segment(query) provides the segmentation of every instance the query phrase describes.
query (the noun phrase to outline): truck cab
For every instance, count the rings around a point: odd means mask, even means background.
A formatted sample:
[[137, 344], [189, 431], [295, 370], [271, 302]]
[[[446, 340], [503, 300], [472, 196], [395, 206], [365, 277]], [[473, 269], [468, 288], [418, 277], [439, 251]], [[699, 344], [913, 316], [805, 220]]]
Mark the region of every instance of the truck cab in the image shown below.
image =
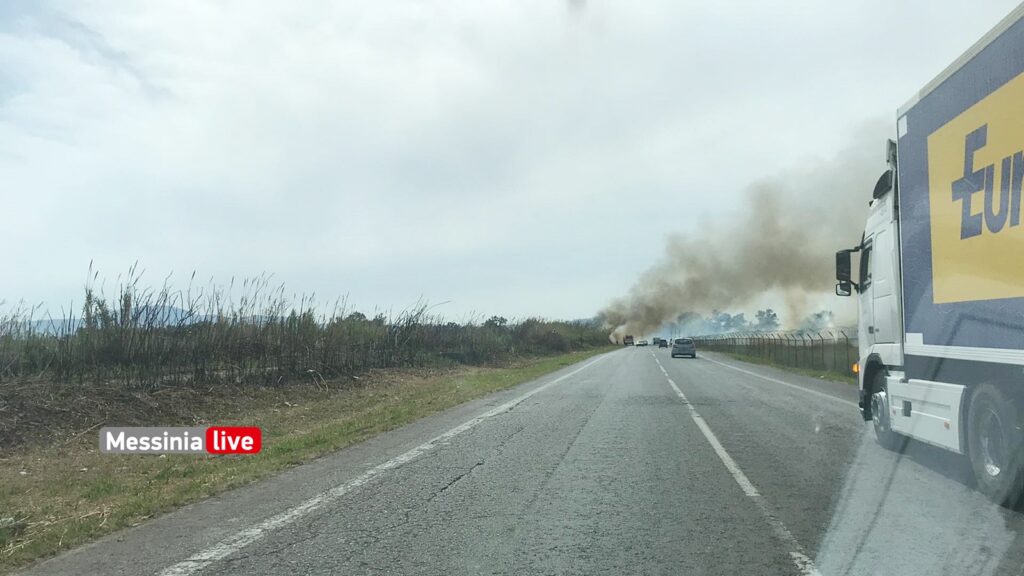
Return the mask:
[[[880, 371], [886, 375], [888, 367], [903, 366], [902, 335], [902, 316], [900, 292], [900, 272], [898, 251], [899, 229], [897, 194], [894, 175], [896, 171], [896, 143], [889, 140], [886, 155], [890, 168], [878, 179], [869, 204], [869, 213], [861, 241], [858, 246], [837, 252], [837, 294], [845, 297], [856, 291], [858, 302], [858, 360], [857, 369], [860, 392], [860, 406], [863, 417], [869, 421], [873, 416], [871, 407], [873, 388]], [[851, 262], [853, 253], [859, 255], [856, 275], [853, 274]]]
[[[959, 453], [964, 453], [964, 441], [959, 417], [964, 389], [960, 386], [923, 379], [908, 379], [904, 370], [905, 332], [903, 324], [898, 187], [894, 176], [897, 172], [896, 144], [889, 140], [887, 152], [890, 169], [880, 177], [873, 192], [864, 233], [859, 246], [837, 252], [837, 295], [856, 291], [858, 302], [858, 363], [859, 405], [863, 419], [872, 421], [879, 441], [890, 449], [901, 446], [907, 436]], [[854, 253], [860, 255], [854, 282], [849, 260]]]
[[[867, 365], [870, 355], [877, 355], [884, 365], [902, 365], [902, 352], [899, 345], [901, 328], [900, 301], [898, 297], [899, 265], [895, 245], [898, 240], [898, 221], [896, 217], [895, 193], [891, 188], [871, 201], [869, 214], [861, 246], [858, 270], [859, 284], [858, 301], [859, 307], [858, 340], [860, 344], [860, 360], [862, 366]], [[886, 181], [888, 177], [882, 176], [880, 186]]]

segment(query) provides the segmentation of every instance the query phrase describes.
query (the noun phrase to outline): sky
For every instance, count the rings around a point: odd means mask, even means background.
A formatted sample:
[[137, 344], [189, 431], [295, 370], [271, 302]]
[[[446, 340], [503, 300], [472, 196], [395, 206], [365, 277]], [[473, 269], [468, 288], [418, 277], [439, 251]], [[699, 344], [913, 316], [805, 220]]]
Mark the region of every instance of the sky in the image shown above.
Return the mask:
[[[402, 309], [422, 299], [450, 318], [481, 316], [590, 318], [659, 259], [669, 237], [742, 211], [751, 183], [835, 157], [866, 123], [893, 122], [896, 109], [1015, 7], [1011, 1], [706, 2], [569, 0], [451, 1], [220, 1], [140, 2], [3, 0], [0, 11], [0, 299], [7, 307], [22, 301], [56, 309], [80, 301], [90, 264], [112, 283], [136, 261], [150, 284], [199, 278], [222, 281], [268, 273], [294, 293], [314, 293], [324, 301], [346, 296], [349, 306], [367, 311]], [[884, 141], [878, 141], [879, 173], [883, 170]]]

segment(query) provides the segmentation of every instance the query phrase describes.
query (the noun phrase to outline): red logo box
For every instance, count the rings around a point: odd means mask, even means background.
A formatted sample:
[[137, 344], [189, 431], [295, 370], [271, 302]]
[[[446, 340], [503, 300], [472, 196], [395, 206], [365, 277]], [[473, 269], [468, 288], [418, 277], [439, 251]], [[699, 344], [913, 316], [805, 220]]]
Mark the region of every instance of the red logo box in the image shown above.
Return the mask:
[[260, 452], [262, 444], [262, 438], [261, 429], [257, 427], [208, 427], [205, 434], [205, 443], [206, 451], [211, 454], [254, 454]]

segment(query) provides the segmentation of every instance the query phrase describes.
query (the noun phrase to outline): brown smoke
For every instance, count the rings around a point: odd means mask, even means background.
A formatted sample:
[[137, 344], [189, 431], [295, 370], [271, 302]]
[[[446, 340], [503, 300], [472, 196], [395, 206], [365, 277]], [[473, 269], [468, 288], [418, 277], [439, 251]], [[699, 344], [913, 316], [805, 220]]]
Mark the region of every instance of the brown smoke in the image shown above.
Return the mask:
[[756, 182], [744, 190], [743, 210], [732, 217], [705, 223], [699, 233], [670, 236], [663, 259], [642, 274], [626, 295], [613, 301], [598, 315], [616, 334], [649, 334], [686, 312], [707, 313], [714, 309], [731, 309], [769, 298], [779, 299], [773, 308], [783, 311], [782, 322], [793, 327], [807, 312], [808, 303], [834, 291], [834, 251], [856, 244], [862, 232], [874, 183], [885, 168], [884, 143], [891, 130], [890, 123], [878, 120], [865, 123], [834, 158], [816, 161]]

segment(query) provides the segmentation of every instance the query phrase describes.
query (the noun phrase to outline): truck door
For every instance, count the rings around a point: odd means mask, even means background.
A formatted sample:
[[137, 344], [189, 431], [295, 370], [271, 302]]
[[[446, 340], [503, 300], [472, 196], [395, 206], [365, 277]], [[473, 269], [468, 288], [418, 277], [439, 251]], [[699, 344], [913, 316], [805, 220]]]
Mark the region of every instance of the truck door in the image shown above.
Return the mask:
[[880, 230], [874, 235], [869, 265], [870, 295], [872, 299], [870, 324], [868, 329], [873, 343], [879, 344], [896, 342], [896, 334], [899, 324], [897, 300], [894, 285], [896, 281], [896, 262], [894, 246], [894, 229], [890, 226]]
[[858, 307], [859, 311], [858, 334], [859, 341], [862, 343], [860, 347], [862, 351], [874, 343], [873, 310], [872, 264], [873, 242], [873, 237], [866, 237], [862, 245], [859, 263], [859, 280]]

